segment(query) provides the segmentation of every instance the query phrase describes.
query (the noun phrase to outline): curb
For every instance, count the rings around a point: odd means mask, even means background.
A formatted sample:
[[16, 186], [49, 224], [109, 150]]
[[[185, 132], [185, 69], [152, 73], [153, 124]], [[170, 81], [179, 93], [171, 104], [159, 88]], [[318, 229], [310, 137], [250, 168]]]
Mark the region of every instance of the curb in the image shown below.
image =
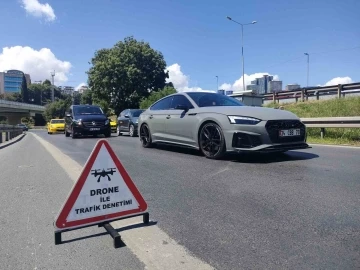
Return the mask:
[[5, 142], [1, 144], [0, 145], [0, 149], [2, 149], [11, 145], [17, 142], [18, 142], [23, 139], [23, 138], [26, 134], [27, 133], [22, 133], [22, 134], [11, 140], [12, 141]]

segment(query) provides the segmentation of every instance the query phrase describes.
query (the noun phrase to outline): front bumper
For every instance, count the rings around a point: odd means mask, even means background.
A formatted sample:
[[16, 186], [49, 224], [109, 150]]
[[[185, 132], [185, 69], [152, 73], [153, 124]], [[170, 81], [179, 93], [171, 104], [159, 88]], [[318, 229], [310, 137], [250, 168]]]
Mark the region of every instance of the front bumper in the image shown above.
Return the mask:
[[[231, 125], [231, 129], [225, 130], [224, 133], [227, 151], [232, 152], [259, 152], [263, 153], [276, 152], [281, 152], [291, 150], [311, 148], [306, 142], [306, 128], [304, 124], [297, 120], [273, 120], [271, 121], [263, 121], [257, 125]], [[300, 136], [282, 137], [279, 136], [279, 131], [283, 129], [295, 129], [293, 128], [300, 129]]]
[[73, 129], [75, 135], [90, 135], [105, 134], [111, 132], [111, 130], [110, 126], [108, 126], [96, 127], [97, 130], [93, 130], [95, 129], [91, 127], [78, 126], [74, 126]]
[[48, 132], [53, 133], [55, 133], [60, 132], [62, 133], [66, 130], [64, 128], [50, 128], [49, 127]]
[[111, 131], [112, 133], [116, 133], [117, 131], [117, 126], [111, 126]]

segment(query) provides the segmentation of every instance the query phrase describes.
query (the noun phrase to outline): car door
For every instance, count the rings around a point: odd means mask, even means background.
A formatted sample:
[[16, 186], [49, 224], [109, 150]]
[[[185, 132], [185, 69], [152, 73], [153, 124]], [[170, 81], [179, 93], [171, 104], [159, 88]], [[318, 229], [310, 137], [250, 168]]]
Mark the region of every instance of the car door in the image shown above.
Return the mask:
[[150, 129], [151, 134], [154, 141], [159, 140], [157, 141], [162, 141], [166, 140], [165, 129], [165, 123], [166, 117], [168, 114], [172, 99], [172, 96], [168, 97], [166, 97], [157, 102], [153, 105], [149, 109], [147, 114], [146, 121]]
[[[174, 95], [170, 108], [167, 112], [165, 124], [166, 131], [166, 135], [170, 141], [177, 143], [189, 145], [196, 146], [196, 142], [197, 130], [196, 131], [197, 121], [196, 115], [194, 112], [194, 108], [190, 101], [185, 96], [180, 94], [181, 95]], [[188, 110], [180, 109], [176, 108], [179, 106], [184, 106], [188, 108]]]

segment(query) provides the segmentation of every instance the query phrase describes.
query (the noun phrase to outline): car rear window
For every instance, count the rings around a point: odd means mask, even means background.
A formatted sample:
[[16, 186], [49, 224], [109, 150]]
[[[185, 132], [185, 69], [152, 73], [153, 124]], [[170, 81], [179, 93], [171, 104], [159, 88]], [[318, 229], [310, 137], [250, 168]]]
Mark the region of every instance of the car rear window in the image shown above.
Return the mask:
[[51, 120], [52, 125], [53, 124], [62, 123], [66, 122], [62, 119], [54, 119], [56, 120]]

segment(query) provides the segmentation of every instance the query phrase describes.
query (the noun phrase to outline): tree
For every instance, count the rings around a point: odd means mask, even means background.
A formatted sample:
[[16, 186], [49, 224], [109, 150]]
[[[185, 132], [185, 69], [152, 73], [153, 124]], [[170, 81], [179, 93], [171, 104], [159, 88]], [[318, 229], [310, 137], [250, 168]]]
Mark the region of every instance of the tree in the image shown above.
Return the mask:
[[66, 110], [71, 106], [72, 101], [70, 96], [67, 98], [68, 99], [55, 101], [46, 105], [45, 111], [43, 115], [47, 122], [54, 118], [64, 118]]
[[23, 75], [22, 79], [21, 90], [22, 102], [27, 103], [29, 102], [29, 96], [27, 84], [25, 75]]
[[46, 86], [50, 86], [53, 84], [49, 81], [51, 80], [46, 79], [42, 84]]
[[141, 99], [148, 96], [152, 91], [163, 88], [169, 72], [165, 72], [166, 64], [162, 53], [151, 48], [149, 44], [143, 41], [138, 41], [132, 37], [128, 37], [123, 40], [115, 44], [115, 46], [109, 49], [103, 49], [96, 51], [94, 56], [91, 61], [92, 66], [87, 73], [88, 75], [88, 84], [91, 89], [93, 99], [105, 101], [117, 114], [125, 108], [138, 108]]
[[92, 94], [91, 90], [87, 90], [83, 92], [81, 96], [81, 104], [87, 104], [92, 105], [93, 101], [92, 100]]
[[81, 98], [82, 94], [80, 94], [80, 93], [76, 91], [76, 92], [73, 93], [73, 98], [72, 96], [73, 100], [73, 104], [76, 105], [80, 105], [81, 101]]
[[28, 90], [29, 100], [33, 100], [31, 103], [39, 105], [41, 105], [45, 103], [45, 97], [44, 93], [47, 87], [41, 84], [30, 84], [28, 88]]
[[146, 109], [148, 108], [154, 103], [158, 100], [168, 95], [173, 94], [177, 92], [175, 88], [167, 86], [163, 89], [159, 91], [153, 91], [148, 98], [144, 98], [140, 103], [140, 108], [142, 109]]
[[21, 93], [16, 93], [17, 92], [13, 93], [6, 93], [2, 95], [2, 98], [9, 101], [20, 102], [22, 102], [22, 97]]

